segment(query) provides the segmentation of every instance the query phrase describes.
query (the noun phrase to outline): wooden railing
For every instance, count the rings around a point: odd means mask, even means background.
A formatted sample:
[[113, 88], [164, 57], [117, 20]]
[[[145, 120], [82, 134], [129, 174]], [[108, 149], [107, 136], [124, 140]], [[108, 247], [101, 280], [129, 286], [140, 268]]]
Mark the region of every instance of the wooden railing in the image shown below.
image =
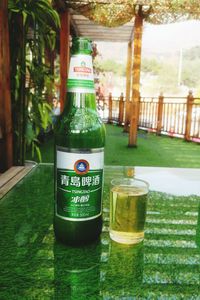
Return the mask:
[[[196, 142], [200, 142], [200, 98], [194, 98], [191, 93], [186, 97], [165, 97], [161, 95], [158, 97], [140, 97], [139, 114], [139, 118], [138, 122], [139, 128], [154, 132], [159, 135], [162, 134], [184, 138], [189, 141], [191, 140]], [[98, 106], [99, 112], [104, 121], [110, 123], [115, 123], [120, 125], [124, 125], [125, 119], [125, 99], [122, 94], [120, 97], [113, 97], [111, 94], [107, 97], [98, 99]]]

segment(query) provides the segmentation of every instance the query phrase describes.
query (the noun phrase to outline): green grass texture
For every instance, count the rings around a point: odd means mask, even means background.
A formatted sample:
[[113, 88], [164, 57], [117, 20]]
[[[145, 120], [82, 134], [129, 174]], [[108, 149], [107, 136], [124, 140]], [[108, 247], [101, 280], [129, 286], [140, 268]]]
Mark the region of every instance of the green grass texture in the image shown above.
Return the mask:
[[[127, 165], [136, 166], [148, 166], [169, 167], [200, 168], [200, 145], [192, 142], [187, 142], [179, 138], [164, 136], [156, 136], [156, 134], [138, 130], [137, 147], [133, 148], [128, 148], [128, 133], [123, 133], [123, 127], [107, 124], [106, 127], [106, 135], [105, 158], [105, 165], [119, 165], [123, 166]], [[40, 146], [42, 157], [42, 162], [47, 163], [54, 163], [54, 138], [52, 136], [46, 138], [45, 142]], [[37, 157], [31, 157], [31, 153], [28, 151], [26, 159], [29, 160], [33, 160], [37, 161]]]

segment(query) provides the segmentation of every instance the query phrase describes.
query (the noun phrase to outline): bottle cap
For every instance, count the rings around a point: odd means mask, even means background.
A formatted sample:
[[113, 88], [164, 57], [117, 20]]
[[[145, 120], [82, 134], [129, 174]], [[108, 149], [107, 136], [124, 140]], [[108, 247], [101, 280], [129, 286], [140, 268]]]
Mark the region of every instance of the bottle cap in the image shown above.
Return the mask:
[[92, 49], [91, 40], [88, 39], [83, 37], [77, 37], [73, 38], [72, 50], [72, 54], [81, 53], [87, 54], [91, 54], [93, 50]]

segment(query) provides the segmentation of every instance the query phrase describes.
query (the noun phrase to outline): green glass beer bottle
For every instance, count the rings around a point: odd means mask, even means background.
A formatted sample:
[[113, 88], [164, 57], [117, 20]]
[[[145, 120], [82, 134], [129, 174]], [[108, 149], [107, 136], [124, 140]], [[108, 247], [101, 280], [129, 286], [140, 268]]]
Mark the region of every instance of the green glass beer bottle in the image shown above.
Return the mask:
[[94, 89], [94, 84], [92, 60], [91, 54], [92, 52], [91, 42], [87, 39], [83, 38], [75, 38], [73, 41], [67, 86], [67, 97], [64, 109], [55, 127], [55, 203], [54, 226], [55, 235], [58, 240], [64, 243], [77, 245], [87, 243], [96, 239], [100, 235], [102, 228], [102, 193], [105, 137], [105, 128], [98, 114], [96, 107], [96, 101]]

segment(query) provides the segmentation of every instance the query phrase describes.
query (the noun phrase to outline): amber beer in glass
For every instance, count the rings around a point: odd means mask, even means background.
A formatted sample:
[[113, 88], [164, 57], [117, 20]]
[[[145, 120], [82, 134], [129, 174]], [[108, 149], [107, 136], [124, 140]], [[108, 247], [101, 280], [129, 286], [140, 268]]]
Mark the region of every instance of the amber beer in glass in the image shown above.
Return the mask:
[[147, 201], [147, 197], [149, 186], [147, 182], [134, 178], [121, 178], [117, 179], [113, 179], [111, 182], [110, 199], [110, 235], [111, 239], [117, 242], [124, 244], [135, 244], [141, 242], [144, 238], [144, 229], [146, 214]]
[[65, 106], [64, 110], [55, 127], [55, 203], [54, 226], [55, 235], [57, 239], [64, 243], [71, 244], [83, 244], [95, 240], [100, 235], [102, 228], [102, 193], [105, 137], [105, 128], [97, 112], [94, 85], [92, 59], [91, 55], [92, 51], [91, 43], [88, 39], [82, 38], [75, 38], [73, 41], [67, 86], [67, 93]]

